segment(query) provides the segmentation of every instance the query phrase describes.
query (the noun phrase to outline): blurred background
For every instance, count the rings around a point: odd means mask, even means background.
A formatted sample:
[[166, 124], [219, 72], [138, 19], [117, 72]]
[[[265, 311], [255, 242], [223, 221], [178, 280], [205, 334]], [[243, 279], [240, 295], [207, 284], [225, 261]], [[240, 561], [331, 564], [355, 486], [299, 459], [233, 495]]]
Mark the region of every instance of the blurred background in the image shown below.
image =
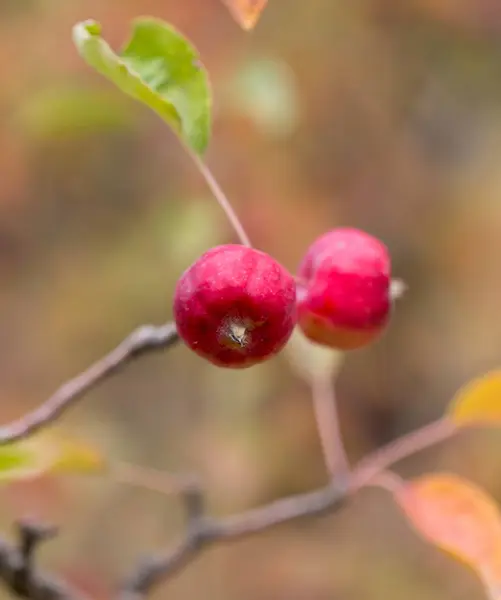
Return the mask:
[[[253, 34], [242, 33], [219, 0], [0, 0], [0, 44], [0, 418], [5, 422], [38, 405], [60, 384], [112, 348], [137, 325], [170, 320], [173, 287], [178, 276], [206, 247], [235, 239], [225, 219], [175, 138], [153, 113], [126, 98], [82, 63], [71, 44], [71, 25], [89, 17], [102, 22], [105, 36], [116, 49], [126, 40], [132, 17], [150, 14], [172, 22], [195, 43], [212, 78], [214, 90], [214, 135], [206, 158], [257, 245], [294, 270], [309, 243], [328, 228], [343, 224], [360, 227], [383, 239], [391, 249], [395, 275], [406, 280], [410, 290], [399, 303], [388, 332], [370, 348], [350, 354], [337, 383], [343, 433], [352, 462], [391, 439], [440, 416], [455, 391], [469, 379], [501, 363], [501, 6], [497, 0], [317, 0], [270, 3]], [[324, 483], [326, 478], [307, 387], [282, 356], [242, 373], [215, 369], [180, 346], [166, 353], [141, 359], [88, 396], [61, 421], [61, 427], [101, 449], [111, 458], [174, 472], [197, 472], [205, 479], [213, 513], [231, 513]], [[237, 544], [212, 549], [154, 595], [171, 599], [274, 600], [482, 599], [483, 593], [473, 573], [415, 537], [386, 492], [366, 491], [332, 517], [293, 524]], [[177, 499], [99, 478], [41, 479], [0, 489], [0, 527], [7, 533], [16, 517], [30, 514], [60, 525], [61, 536], [43, 551], [42, 562], [99, 598], [105, 598], [140, 556], [164, 547], [182, 531], [182, 516]], [[441, 468], [470, 477], [501, 500], [501, 437], [496, 431], [473, 432], [398, 465], [405, 476]]]

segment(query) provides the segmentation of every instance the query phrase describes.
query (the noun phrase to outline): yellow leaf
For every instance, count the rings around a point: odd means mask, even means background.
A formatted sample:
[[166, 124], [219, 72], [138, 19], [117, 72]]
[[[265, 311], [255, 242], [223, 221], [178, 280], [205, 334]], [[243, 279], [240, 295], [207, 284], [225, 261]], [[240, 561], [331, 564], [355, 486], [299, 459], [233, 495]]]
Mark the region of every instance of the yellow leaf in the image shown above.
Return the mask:
[[501, 370], [488, 373], [482, 377], [475, 379], [464, 386], [455, 396], [448, 409], [448, 413], [454, 422], [459, 425], [478, 424], [501, 423]]
[[444, 473], [425, 476], [409, 482], [395, 492], [395, 499], [419, 534], [427, 540], [467, 564], [478, 573], [493, 598], [498, 594], [494, 591], [501, 589], [501, 514], [493, 499], [480, 488], [469, 481], [454, 475]]
[[107, 467], [104, 457], [94, 448], [90, 445], [74, 439], [57, 431], [50, 430], [38, 433], [28, 438], [0, 447], [0, 481], [9, 482], [31, 479], [44, 475], [67, 473], [83, 474], [103, 472]]
[[90, 444], [60, 434], [47, 440], [48, 450], [52, 452], [52, 460], [48, 472], [55, 474], [65, 473], [82, 474], [89, 474], [102, 472], [107, 470], [107, 462], [100, 452]]
[[228, 8], [233, 17], [242, 28], [246, 30], [250, 30], [254, 28], [259, 18], [267, 3], [267, 0], [223, 0], [224, 3]]

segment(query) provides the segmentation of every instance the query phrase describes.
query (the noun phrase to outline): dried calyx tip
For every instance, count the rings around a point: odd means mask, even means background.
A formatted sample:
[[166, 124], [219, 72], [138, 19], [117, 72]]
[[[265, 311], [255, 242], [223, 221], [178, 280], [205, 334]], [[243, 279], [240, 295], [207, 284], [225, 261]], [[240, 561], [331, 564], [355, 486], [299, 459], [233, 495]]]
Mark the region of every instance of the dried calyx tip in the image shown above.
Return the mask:
[[406, 293], [408, 289], [408, 285], [404, 281], [400, 279], [392, 279], [390, 285], [390, 295], [392, 300], [399, 300]]
[[232, 322], [229, 326], [228, 336], [230, 340], [242, 348], [246, 345], [247, 339], [247, 328], [240, 323]]

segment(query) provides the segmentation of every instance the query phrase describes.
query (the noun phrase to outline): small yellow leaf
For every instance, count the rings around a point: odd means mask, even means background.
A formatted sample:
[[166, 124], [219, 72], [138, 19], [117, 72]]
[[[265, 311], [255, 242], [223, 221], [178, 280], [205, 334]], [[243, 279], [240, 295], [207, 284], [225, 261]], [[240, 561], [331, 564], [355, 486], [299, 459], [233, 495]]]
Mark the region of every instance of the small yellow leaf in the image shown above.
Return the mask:
[[267, 3], [267, 0], [223, 0], [224, 3], [228, 8], [233, 17], [244, 30], [250, 30], [254, 28], [259, 18]]
[[448, 409], [448, 413], [454, 422], [459, 425], [478, 424], [490, 424], [501, 423], [501, 370], [488, 373], [482, 377], [475, 379], [464, 386], [455, 396]]
[[74, 439], [57, 431], [52, 430], [38, 433], [28, 438], [0, 447], [0, 481], [9, 482], [31, 479], [44, 475], [67, 473], [83, 474], [103, 472], [107, 466], [105, 459], [97, 450], [90, 445]]
[[47, 442], [50, 446], [53, 453], [53, 458], [48, 472], [56, 474], [64, 473], [83, 474], [89, 474], [102, 472], [107, 470], [107, 462], [100, 452], [90, 444], [64, 436], [60, 435], [53, 438]]
[[395, 492], [395, 499], [419, 534], [427, 540], [467, 564], [479, 574], [489, 592], [493, 594], [495, 589], [501, 589], [501, 514], [493, 499], [483, 490], [469, 481], [454, 475], [444, 473], [425, 476], [409, 482]]

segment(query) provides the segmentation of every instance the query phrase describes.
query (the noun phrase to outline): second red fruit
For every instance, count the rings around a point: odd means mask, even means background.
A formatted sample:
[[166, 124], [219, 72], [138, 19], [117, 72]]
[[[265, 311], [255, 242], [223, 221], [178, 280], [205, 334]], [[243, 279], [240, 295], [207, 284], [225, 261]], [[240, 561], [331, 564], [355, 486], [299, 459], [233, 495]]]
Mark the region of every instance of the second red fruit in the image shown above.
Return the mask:
[[229, 244], [213, 248], [204, 254], [183, 273], [176, 286], [174, 301], [174, 316], [178, 332], [183, 341], [195, 352], [218, 366], [237, 368], [247, 367], [263, 361], [278, 353], [284, 346], [290, 337], [296, 322], [296, 284], [291, 274], [268, 254], [245, 246]]
[[381, 333], [388, 321], [391, 309], [391, 260], [386, 246], [376, 238], [360, 230], [351, 228], [339, 228], [330, 231], [318, 238], [308, 249], [299, 269], [298, 278], [298, 322], [305, 335], [314, 342], [341, 350], [349, 350], [361, 347], [371, 342]]

